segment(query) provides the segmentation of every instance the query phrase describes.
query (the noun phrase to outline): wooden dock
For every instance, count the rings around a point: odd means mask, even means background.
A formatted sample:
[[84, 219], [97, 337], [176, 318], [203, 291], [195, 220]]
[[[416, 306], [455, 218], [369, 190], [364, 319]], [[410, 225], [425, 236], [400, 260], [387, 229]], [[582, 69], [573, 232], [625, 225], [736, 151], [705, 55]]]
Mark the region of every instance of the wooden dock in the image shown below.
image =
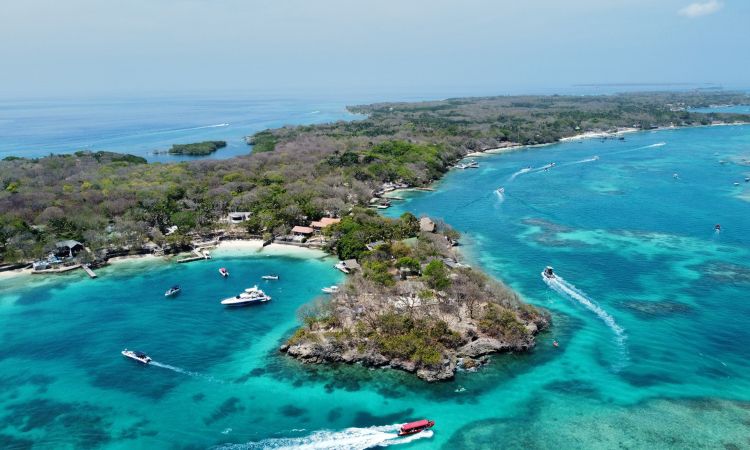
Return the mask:
[[84, 264], [81, 266], [83, 269], [88, 275], [88, 276], [93, 279], [98, 277], [97, 276], [94, 272], [89, 266], [88, 264]]

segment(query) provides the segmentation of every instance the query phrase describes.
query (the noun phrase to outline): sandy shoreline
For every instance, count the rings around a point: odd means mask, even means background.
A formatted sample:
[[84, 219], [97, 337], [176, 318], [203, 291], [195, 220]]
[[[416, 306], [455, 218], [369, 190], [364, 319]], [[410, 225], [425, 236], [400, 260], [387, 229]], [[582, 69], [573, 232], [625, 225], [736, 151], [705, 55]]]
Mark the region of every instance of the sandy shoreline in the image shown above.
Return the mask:
[[212, 252], [211, 254], [233, 256], [245, 256], [249, 254], [263, 254], [269, 256], [282, 256], [312, 259], [318, 259], [333, 256], [322, 250], [290, 245], [275, 243], [270, 244], [264, 247], [262, 240], [225, 240], [219, 242], [219, 244]]

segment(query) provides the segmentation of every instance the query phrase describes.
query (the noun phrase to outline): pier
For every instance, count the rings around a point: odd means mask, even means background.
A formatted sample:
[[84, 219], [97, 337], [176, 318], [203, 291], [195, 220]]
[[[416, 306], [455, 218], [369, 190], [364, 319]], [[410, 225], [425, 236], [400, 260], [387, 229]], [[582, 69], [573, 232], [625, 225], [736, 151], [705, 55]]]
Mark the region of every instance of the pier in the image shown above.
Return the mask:
[[97, 276], [94, 271], [90, 268], [88, 264], [84, 264], [80, 267], [88, 274], [88, 276], [93, 279], [98, 277]]

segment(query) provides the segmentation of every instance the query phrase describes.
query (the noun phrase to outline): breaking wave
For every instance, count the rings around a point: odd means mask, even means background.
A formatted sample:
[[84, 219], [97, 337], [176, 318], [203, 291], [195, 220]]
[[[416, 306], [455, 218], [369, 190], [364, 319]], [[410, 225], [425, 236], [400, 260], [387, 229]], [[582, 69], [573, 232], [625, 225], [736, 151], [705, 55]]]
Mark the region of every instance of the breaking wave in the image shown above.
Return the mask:
[[384, 447], [403, 444], [419, 439], [429, 438], [433, 436], [433, 432], [429, 430], [410, 436], [400, 438], [397, 433], [401, 424], [360, 428], [350, 428], [340, 431], [320, 430], [303, 437], [275, 438], [266, 439], [261, 441], [238, 444], [227, 444], [215, 447], [216, 450], [254, 450], [258, 449], [291, 450], [363, 450], [375, 447]]

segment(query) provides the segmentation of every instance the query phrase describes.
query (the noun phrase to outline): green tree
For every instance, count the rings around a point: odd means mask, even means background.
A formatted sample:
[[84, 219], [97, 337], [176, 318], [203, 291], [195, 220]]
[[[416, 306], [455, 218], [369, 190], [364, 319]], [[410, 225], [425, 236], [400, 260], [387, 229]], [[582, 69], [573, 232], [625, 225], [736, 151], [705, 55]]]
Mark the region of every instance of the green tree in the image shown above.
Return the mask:
[[423, 271], [423, 278], [430, 287], [437, 290], [442, 290], [446, 288], [450, 285], [450, 281], [447, 275], [447, 270], [443, 262], [437, 259], [431, 261], [425, 268]]

